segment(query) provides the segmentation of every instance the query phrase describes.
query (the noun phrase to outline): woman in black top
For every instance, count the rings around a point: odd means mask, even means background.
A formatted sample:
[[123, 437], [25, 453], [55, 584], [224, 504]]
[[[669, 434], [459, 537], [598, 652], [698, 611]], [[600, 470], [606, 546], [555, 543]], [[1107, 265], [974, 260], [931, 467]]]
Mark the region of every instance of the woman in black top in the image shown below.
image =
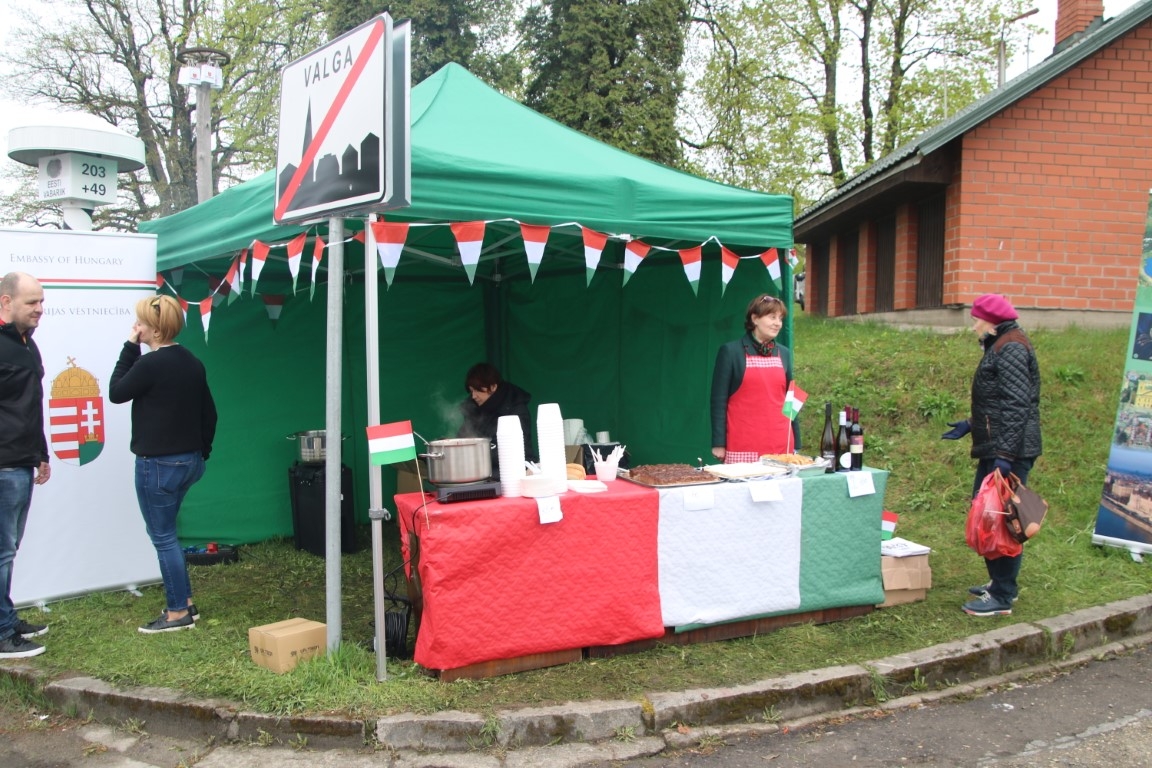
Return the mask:
[[[524, 438], [525, 458], [534, 459], [535, 451], [531, 450], [531, 429], [529, 411], [530, 394], [513, 383], [505, 381], [496, 367], [488, 363], [478, 363], [468, 370], [465, 380], [465, 387], [470, 396], [460, 405], [464, 420], [457, 437], [483, 437], [495, 444], [499, 417], [507, 415], [516, 415], [520, 420]], [[496, 468], [497, 452], [493, 450], [493, 467]]]
[[[170, 295], [141, 299], [135, 307], [137, 319], [117, 361], [110, 380], [109, 399], [114, 403], [132, 402], [132, 425], [130, 449], [136, 456], [135, 482], [138, 499], [148, 534], [156, 550], [165, 589], [166, 611], [157, 619], [138, 629], [147, 634], [194, 628], [197, 615], [176, 524], [181, 504], [189, 488], [202, 477], [215, 434], [217, 414], [202, 362], [173, 340], [184, 327], [183, 311]], [[141, 355], [141, 344], [149, 346], [150, 354]]]

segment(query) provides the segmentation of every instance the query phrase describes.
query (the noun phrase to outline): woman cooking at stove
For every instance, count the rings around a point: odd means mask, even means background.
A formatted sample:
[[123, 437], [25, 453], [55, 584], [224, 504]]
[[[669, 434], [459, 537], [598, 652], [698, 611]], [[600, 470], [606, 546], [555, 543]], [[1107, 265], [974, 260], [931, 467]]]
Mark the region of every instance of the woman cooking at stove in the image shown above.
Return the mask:
[[[524, 440], [526, 458], [534, 460], [535, 452], [532, 448], [529, 408], [530, 394], [513, 383], [504, 380], [496, 367], [486, 362], [473, 365], [466, 374], [465, 387], [469, 397], [460, 405], [465, 419], [458, 432], [457, 437], [483, 437], [495, 444], [499, 417], [514, 414], [520, 419]], [[493, 450], [493, 467], [497, 458], [497, 452]]]
[[726, 463], [759, 462], [761, 455], [771, 453], [791, 453], [799, 449], [799, 424], [782, 414], [785, 397], [792, 375], [791, 350], [776, 342], [786, 314], [786, 307], [780, 299], [763, 293], [753, 299], [746, 310], [744, 327], [747, 333], [739, 339], [724, 344], [719, 350], [714, 370], [711, 398], [712, 454]]

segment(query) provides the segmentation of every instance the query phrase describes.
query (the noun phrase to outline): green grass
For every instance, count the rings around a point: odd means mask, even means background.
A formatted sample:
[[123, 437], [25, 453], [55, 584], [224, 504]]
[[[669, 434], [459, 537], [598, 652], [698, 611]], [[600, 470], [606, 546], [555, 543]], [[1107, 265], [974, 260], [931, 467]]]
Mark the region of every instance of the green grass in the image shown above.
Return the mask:
[[[325, 562], [278, 540], [242, 548], [240, 563], [192, 569], [197, 604], [203, 615], [196, 631], [144, 637], [135, 628], [153, 618], [163, 602], [160, 587], [147, 588], [143, 599], [124, 593], [92, 595], [51, 605], [49, 652], [30, 661], [51, 672], [81, 672], [121, 685], [159, 685], [237, 701], [252, 709], [276, 714], [342, 712], [358, 716], [453, 709], [490, 713], [500, 708], [602, 698], [643, 698], [645, 692], [737, 684], [805, 669], [864, 661], [956, 639], [1015, 622], [1033, 621], [1151, 591], [1152, 568], [1134, 563], [1126, 552], [1090, 544], [1123, 373], [1127, 330], [1032, 332], [1042, 369], [1044, 454], [1033, 471], [1032, 486], [1052, 504], [1044, 530], [1028, 546], [1021, 576], [1022, 596], [1010, 619], [974, 619], [959, 611], [966, 587], [986, 580], [983, 561], [965, 547], [963, 530], [973, 470], [968, 441], [940, 441], [947, 422], [966, 415], [970, 379], [980, 354], [972, 333], [945, 335], [810, 318], [801, 314], [796, 323], [796, 378], [810, 395], [802, 420], [804, 441], [809, 450], [818, 443], [825, 400], [860, 407], [865, 430], [867, 464], [891, 470], [885, 506], [901, 515], [897, 534], [932, 547], [933, 586], [926, 601], [883, 610], [838, 624], [793, 626], [760, 637], [682, 647], [662, 646], [644, 653], [582, 662], [487, 680], [439, 683], [408, 662], [388, 661], [389, 681], [377, 683], [372, 648], [371, 552], [343, 556], [343, 644], [338, 653], [309, 662], [283, 676], [255, 667], [248, 657], [247, 628], [295, 616], [325, 621]], [[389, 569], [398, 563], [395, 528], [389, 524], [384, 548]]]

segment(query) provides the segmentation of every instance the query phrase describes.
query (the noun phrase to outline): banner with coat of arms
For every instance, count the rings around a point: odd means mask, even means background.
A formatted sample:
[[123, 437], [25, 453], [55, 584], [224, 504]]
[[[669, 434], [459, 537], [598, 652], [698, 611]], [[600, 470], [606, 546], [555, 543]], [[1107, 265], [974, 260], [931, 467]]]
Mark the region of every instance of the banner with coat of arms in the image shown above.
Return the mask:
[[98, 232], [0, 229], [0, 275], [16, 270], [36, 277], [44, 287], [44, 311], [33, 337], [41, 353], [44, 370], [44, 426], [52, 470], [49, 482], [35, 487], [26, 529], [13, 575], [12, 598], [18, 606], [91, 592], [135, 587], [160, 581], [159, 566], [140, 514], [134, 486], [135, 456], [130, 452], [131, 404], [115, 405], [107, 400], [110, 375], [135, 320], [134, 306], [139, 299], [156, 295], [155, 236]]

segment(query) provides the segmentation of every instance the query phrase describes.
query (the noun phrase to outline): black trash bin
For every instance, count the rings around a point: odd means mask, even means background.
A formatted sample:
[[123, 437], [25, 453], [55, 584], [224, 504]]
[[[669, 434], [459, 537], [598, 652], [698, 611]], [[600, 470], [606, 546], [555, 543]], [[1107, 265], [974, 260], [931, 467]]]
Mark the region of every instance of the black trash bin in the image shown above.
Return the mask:
[[[322, 557], [326, 554], [325, 498], [326, 494], [325, 467], [323, 463], [296, 463], [288, 469], [295, 547]], [[349, 466], [341, 465], [341, 552], [346, 553], [356, 552], [356, 541], [353, 498], [352, 475]]]

